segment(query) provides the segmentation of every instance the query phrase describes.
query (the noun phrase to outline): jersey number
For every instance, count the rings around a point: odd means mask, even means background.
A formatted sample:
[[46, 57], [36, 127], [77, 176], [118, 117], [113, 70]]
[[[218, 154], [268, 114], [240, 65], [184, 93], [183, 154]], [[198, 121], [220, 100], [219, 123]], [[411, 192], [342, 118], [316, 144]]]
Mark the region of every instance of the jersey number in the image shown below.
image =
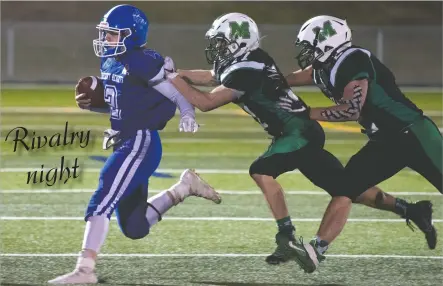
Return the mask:
[[[250, 52], [248, 52], [241, 58], [240, 62], [245, 61], [246, 61], [248, 56], [249, 56]], [[238, 62], [239, 62], [239, 58], [235, 58], [233, 62], [230, 64], [232, 65]]]
[[112, 85], [105, 85], [105, 97], [104, 95], [105, 102], [109, 104], [111, 108], [111, 118], [113, 119], [120, 120], [121, 118], [121, 111], [118, 107], [118, 102], [117, 98], [118, 92], [116, 86]]

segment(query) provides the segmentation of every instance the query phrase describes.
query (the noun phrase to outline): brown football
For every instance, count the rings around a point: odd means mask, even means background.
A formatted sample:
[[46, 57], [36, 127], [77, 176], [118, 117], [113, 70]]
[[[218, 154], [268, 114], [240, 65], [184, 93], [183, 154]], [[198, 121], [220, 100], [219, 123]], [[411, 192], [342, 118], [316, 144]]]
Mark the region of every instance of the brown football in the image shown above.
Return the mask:
[[104, 99], [104, 90], [103, 83], [101, 79], [95, 76], [88, 76], [80, 79], [76, 87], [77, 94], [85, 93], [87, 98], [91, 98], [91, 107], [107, 107], [107, 104]]

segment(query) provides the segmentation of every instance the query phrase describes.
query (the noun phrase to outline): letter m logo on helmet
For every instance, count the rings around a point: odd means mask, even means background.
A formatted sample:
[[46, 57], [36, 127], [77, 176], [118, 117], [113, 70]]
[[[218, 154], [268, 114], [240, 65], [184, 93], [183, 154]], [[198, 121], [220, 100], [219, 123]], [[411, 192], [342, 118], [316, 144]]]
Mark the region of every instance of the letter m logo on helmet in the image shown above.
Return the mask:
[[318, 42], [320, 43], [326, 40], [327, 38], [337, 34], [336, 30], [332, 27], [332, 25], [330, 21], [326, 21], [323, 23], [323, 27], [318, 27], [318, 26], [312, 29], [312, 31], [317, 35], [318, 32]]
[[249, 24], [247, 21], [244, 21], [239, 24], [238, 22], [232, 21], [234, 22], [229, 22], [230, 30], [231, 28], [230, 38], [234, 40], [239, 39], [237, 38], [250, 39], [250, 35]]

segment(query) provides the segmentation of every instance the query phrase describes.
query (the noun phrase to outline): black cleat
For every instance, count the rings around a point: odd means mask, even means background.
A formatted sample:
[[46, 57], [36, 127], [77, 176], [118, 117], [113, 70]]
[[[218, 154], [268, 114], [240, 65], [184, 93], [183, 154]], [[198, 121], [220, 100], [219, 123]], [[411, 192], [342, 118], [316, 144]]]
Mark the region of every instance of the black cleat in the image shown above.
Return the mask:
[[432, 223], [432, 203], [429, 201], [418, 201], [420, 202], [413, 203], [408, 205], [404, 218], [406, 218], [407, 225], [414, 231], [415, 229], [413, 225], [412, 225], [410, 221], [414, 222], [414, 223], [425, 235], [428, 245], [429, 249], [435, 249], [437, 242], [437, 233], [435, 228]]
[[281, 263], [286, 263], [284, 262], [290, 261], [286, 259], [282, 256], [277, 255], [279, 254], [274, 253], [266, 257], [265, 261], [269, 264], [272, 265], [277, 265]]
[[[280, 241], [288, 239], [288, 240], [295, 241], [295, 237], [293, 233], [292, 232], [288, 233], [284, 233], [280, 232], [276, 234], [276, 242], [277, 246], [275, 250], [271, 255], [267, 256], [265, 260], [267, 264], [274, 265], [278, 265], [278, 264], [287, 262], [290, 260], [290, 256], [288, 256], [286, 247], [280, 243]], [[292, 231], [296, 231], [294, 227], [292, 227]]]

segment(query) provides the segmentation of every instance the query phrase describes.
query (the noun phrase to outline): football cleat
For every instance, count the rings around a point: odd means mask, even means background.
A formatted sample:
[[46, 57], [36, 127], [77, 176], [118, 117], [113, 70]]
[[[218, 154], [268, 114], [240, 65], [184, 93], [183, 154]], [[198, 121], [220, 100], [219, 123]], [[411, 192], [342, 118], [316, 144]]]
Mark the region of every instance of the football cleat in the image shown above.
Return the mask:
[[52, 280], [48, 281], [49, 284], [94, 284], [98, 283], [98, 280], [96, 275], [93, 270], [86, 268], [82, 268], [82, 267], [74, 270], [74, 271], [64, 275], [58, 277]]
[[429, 201], [420, 201], [415, 203], [409, 204], [406, 210], [406, 215], [402, 217], [405, 218], [408, 226], [414, 231], [415, 229], [411, 222], [412, 221], [425, 235], [429, 249], [435, 249], [437, 242], [437, 233], [435, 228], [432, 222], [432, 203]]
[[[266, 259], [266, 263], [274, 265], [287, 262], [291, 260], [295, 261], [305, 272], [310, 273], [314, 272], [316, 270], [319, 263], [319, 259], [317, 257], [317, 253], [315, 249], [312, 245], [308, 244], [304, 245], [302, 238], [299, 242], [294, 236], [279, 232], [276, 236], [277, 247], [273, 254], [269, 255]], [[325, 256], [322, 256], [323, 261]]]
[[221, 204], [221, 196], [192, 169], [187, 169], [181, 174], [180, 178], [179, 183], [174, 186], [172, 190], [171, 190], [176, 201], [175, 203], [182, 202], [186, 197], [191, 196], [195, 196], [204, 198], [212, 201], [217, 204]]
[[277, 246], [274, 252], [270, 255], [266, 257], [265, 261], [269, 264], [274, 265], [278, 265], [278, 264], [287, 262], [292, 259], [292, 255], [291, 253], [286, 246], [286, 240], [283, 236], [288, 236], [287, 240], [290, 240], [295, 239], [292, 235], [284, 234], [279, 232], [276, 236], [276, 241]]
[[304, 271], [306, 273], [312, 273], [317, 269], [320, 262], [319, 257], [322, 262], [325, 258], [324, 256], [319, 254], [314, 246], [310, 244], [304, 244], [301, 236], [299, 241], [298, 239], [291, 243], [290, 241], [289, 245], [292, 249], [294, 251], [295, 261]]
[[318, 251], [318, 242], [315, 238], [313, 239], [308, 243], [314, 248], [314, 249], [316, 253], [318, 261], [319, 261], [319, 263], [323, 262], [326, 258], [326, 256]]

